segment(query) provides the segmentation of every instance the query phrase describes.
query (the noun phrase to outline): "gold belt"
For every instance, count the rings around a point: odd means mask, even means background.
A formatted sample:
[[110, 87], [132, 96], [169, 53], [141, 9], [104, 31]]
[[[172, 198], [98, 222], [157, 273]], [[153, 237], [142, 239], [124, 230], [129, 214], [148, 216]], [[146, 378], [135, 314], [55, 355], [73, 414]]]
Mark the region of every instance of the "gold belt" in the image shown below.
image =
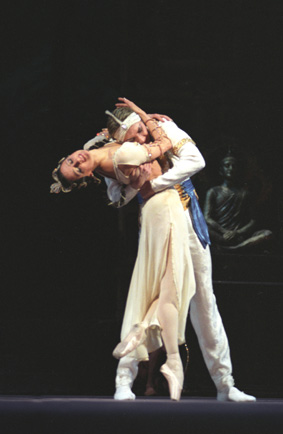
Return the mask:
[[[190, 201], [191, 199], [187, 192], [185, 191], [181, 184], [178, 184], [174, 185], [174, 187], [177, 191], [179, 195], [181, 202], [183, 206], [184, 210], [188, 209], [189, 205], [190, 205]], [[194, 188], [194, 192], [198, 200], [198, 196], [195, 189]]]

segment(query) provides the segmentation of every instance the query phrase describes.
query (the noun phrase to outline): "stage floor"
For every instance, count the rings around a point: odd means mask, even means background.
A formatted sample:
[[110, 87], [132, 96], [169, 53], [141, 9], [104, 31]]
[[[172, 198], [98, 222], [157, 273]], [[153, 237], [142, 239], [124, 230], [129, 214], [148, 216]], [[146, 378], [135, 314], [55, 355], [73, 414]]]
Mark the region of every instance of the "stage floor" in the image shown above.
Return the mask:
[[167, 398], [139, 398], [134, 401], [115, 401], [110, 397], [99, 397], [55, 396], [51, 397], [9, 396], [0, 396], [0, 434], [46, 434], [89, 434], [128, 433], [139, 434], [186, 433], [199, 434], [203, 433], [218, 434], [249, 433], [280, 434], [283, 430], [283, 399], [260, 399], [256, 402], [248, 403], [226, 403], [219, 402], [214, 398], [183, 398], [178, 402], [174, 402]]

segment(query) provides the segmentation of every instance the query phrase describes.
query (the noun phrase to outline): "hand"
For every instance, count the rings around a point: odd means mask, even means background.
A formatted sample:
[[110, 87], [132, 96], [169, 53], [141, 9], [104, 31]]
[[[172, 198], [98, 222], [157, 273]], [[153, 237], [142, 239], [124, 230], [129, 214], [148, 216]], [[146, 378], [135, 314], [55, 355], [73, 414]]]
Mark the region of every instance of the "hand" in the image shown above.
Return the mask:
[[100, 136], [105, 136], [105, 140], [106, 139], [108, 140], [110, 137], [109, 133], [107, 128], [103, 128], [102, 131], [101, 131], [95, 135]]
[[151, 163], [146, 163], [142, 165], [133, 170], [130, 176], [130, 184], [132, 188], [136, 189], [140, 189], [149, 178], [151, 173]]
[[149, 117], [153, 119], [155, 119], [161, 122], [164, 122], [165, 120], [169, 121], [173, 121], [172, 120], [169, 116], [165, 115], [157, 114], [148, 114]]
[[145, 112], [134, 103], [126, 98], [123, 98], [119, 97], [118, 100], [122, 102], [118, 103], [115, 103], [116, 107], [128, 107], [133, 110], [136, 114], [141, 115], [143, 115]]

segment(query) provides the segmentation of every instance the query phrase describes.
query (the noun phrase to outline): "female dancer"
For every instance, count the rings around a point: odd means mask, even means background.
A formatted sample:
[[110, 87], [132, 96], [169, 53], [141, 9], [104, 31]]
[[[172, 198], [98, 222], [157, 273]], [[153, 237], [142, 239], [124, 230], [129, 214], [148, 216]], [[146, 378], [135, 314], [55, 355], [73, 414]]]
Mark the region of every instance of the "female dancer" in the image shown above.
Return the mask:
[[[162, 346], [163, 341], [167, 356], [166, 363], [161, 367], [161, 371], [168, 381], [171, 399], [179, 401], [183, 383], [183, 369], [178, 347], [185, 342], [185, 328], [189, 302], [195, 291], [195, 284], [192, 269], [192, 264], [188, 246], [188, 230], [182, 206], [177, 191], [172, 187], [153, 196], [142, 204], [141, 230], [138, 253], [130, 285], [121, 333], [121, 341], [113, 352], [115, 357], [120, 358], [128, 354], [138, 360], [147, 360], [149, 353]], [[104, 176], [115, 178], [123, 184], [128, 184], [139, 175], [139, 166], [146, 162], [152, 161], [171, 148], [171, 143], [162, 130], [145, 112], [126, 99], [121, 99], [127, 102], [146, 125], [155, 141], [147, 145], [127, 142], [120, 146], [116, 143], [96, 150], [89, 151], [77, 151], [59, 163], [52, 175], [57, 182], [53, 189], [67, 191], [83, 177], [92, 175], [94, 169]], [[67, 187], [66, 181], [71, 182]], [[124, 121], [121, 126], [123, 130]]]

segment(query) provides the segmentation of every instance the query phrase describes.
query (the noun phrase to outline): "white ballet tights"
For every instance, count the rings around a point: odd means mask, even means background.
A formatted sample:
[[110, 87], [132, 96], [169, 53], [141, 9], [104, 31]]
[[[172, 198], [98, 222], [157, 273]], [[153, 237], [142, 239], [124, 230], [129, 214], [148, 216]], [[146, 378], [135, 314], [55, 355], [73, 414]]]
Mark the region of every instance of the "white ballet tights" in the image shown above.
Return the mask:
[[161, 282], [159, 300], [158, 298], [157, 315], [161, 328], [161, 333], [167, 355], [167, 357], [173, 354], [179, 354], [178, 343], [178, 309], [177, 307], [178, 303], [173, 279], [172, 258], [172, 247], [170, 244], [168, 254], [166, 270], [165, 274]]

